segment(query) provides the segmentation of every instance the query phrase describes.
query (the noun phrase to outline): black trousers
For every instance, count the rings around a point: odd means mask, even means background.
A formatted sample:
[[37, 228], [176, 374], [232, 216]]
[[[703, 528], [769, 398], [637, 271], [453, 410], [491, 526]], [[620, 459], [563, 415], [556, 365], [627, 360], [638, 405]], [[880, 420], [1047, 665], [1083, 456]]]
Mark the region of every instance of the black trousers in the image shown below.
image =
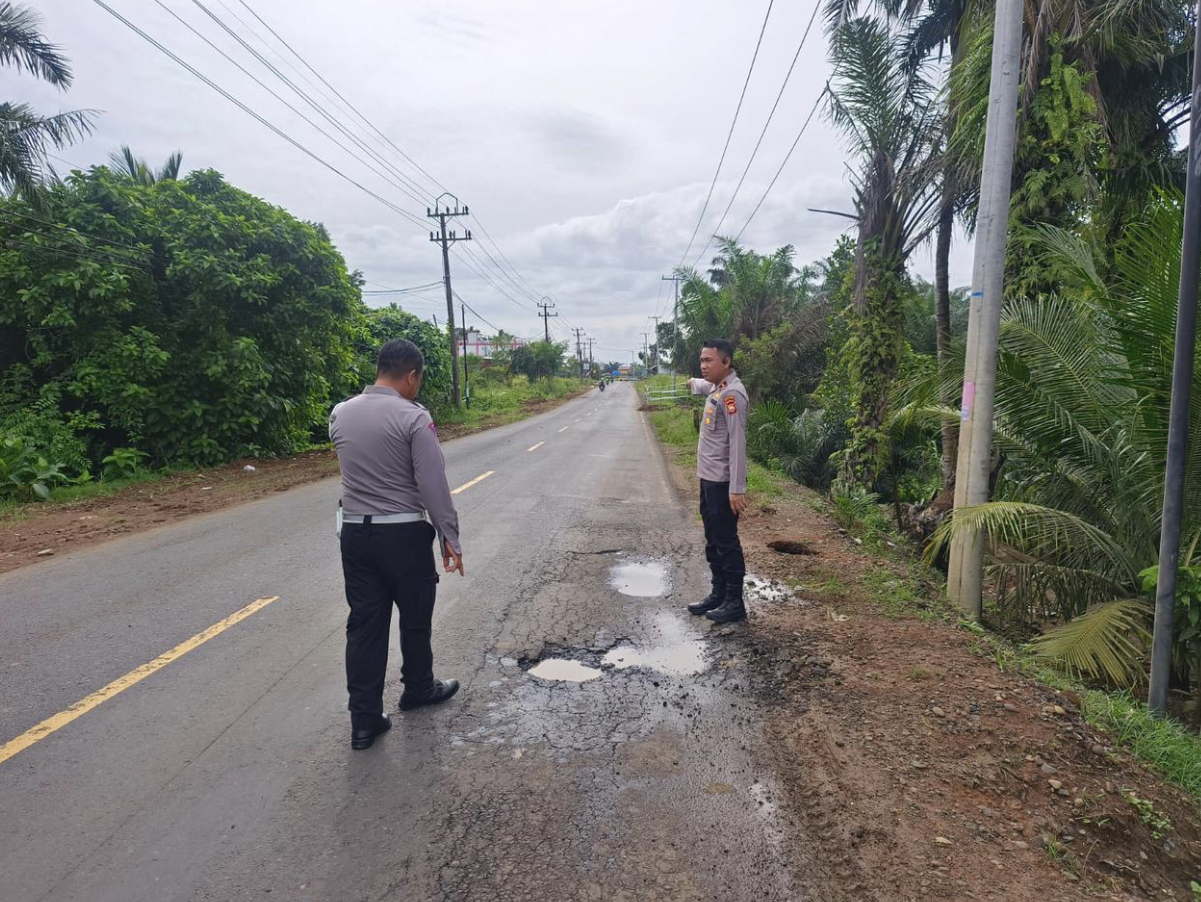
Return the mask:
[[402, 658], [402, 678], [406, 691], [422, 696], [433, 686], [433, 663], [431, 629], [438, 577], [432, 545], [437, 533], [430, 523], [422, 521], [397, 524], [343, 524], [340, 542], [346, 594], [350, 611], [347, 623], [346, 668], [350, 712], [353, 726], [368, 726], [383, 712], [383, 694], [393, 604], [397, 607]]
[[740, 593], [745, 575], [745, 561], [738, 533], [738, 517], [730, 507], [729, 498], [729, 482], [715, 482], [702, 479], [700, 483], [700, 509], [706, 542], [706, 558], [709, 564], [715, 589], [724, 587]]

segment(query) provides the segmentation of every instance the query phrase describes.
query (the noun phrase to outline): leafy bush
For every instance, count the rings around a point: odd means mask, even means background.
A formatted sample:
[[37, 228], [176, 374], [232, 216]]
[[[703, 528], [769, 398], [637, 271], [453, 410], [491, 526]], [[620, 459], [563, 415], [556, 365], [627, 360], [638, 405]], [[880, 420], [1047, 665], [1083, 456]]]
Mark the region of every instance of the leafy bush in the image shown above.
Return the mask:
[[54, 485], [67, 481], [58, 464], [52, 464], [21, 437], [8, 436], [0, 440], [0, 498], [13, 498], [19, 501], [26, 501], [36, 499], [45, 500], [49, 498]]
[[0, 231], [0, 263], [0, 356], [0, 423], [35, 409], [40, 425], [65, 424], [78, 440], [87, 434], [89, 457], [95, 461], [116, 447], [137, 447], [158, 461], [214, 462], [241, 455], [287, 453], [307, 445], [324, 424], [331, 399], [345, 394], [352, 363], [352, 340], [364, 309], [344, 262], [324, 231], [225, 183], [217, 172], [193, 172], [188, 178], [141, 185], [96, 166], [48, 189], [39, 219], [49, 223], [44, 228], [27, 218], [28, 209], [17, 199], [0, 200]]
[[862, 486], [851, 487], [840, 481], [834, 483], [831, 493], [832, 514], [837, 523], [848, 529], [861, 529], [871, 531], [882, 531], [887, 529], [889, 524], [888, 519], [881, 509], [878, 495], [868, 491]]
[[799, 482], [814, 488], [823, 489], [829, 485], [833, 471], [830, 465], [831, 456], [845, 442], [846, 430], [842, 423], [832, 423], [821, 409], [808, 409], [796, 415], [784, 404], [775, 400], [767, 400], [753, 407], [748, 422], [748, 452], [752, 458], [764, 463], [777, 466]]
[[400, 338], [412, 341], [421, 351], [425, 359], [425, 364], [422, 388], [417, 400], [428, 408], [436, 420], [452, 406], [452, 391], [451, 361], [446, 334], [430, 323], [400, 308], [394, 303], [387, 306], [367, 310], [363, 326], [356, 340], [356, 351], [352, 390], [357, 391], [375, 380], [378, 349], [389, 340]]
[[141, 469], [140, 461], [147, 457], [147, 453], [131, 448], [115, 448], [112, 453], [103, 458], [102, 463], [103, 467], [102, 478], [106, 481], [119, 480], [132, 478]]

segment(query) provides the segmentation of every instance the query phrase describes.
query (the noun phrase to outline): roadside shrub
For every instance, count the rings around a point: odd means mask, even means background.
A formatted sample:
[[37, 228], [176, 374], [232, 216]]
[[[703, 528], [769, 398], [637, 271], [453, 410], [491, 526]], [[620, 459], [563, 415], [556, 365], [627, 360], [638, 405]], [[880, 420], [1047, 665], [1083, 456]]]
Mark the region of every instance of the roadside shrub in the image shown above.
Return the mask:
[[136, 475], [141, 468], [141, 461], [148, 456], [146, 453], [132, 448], [117, 448], [102, 460], [103, 468], [102, 477], [104, 481], [128, 479]]
[[68, 481], [61, 471], [60, 465], [51, 463], [23, 438], [9, 435], [0, 440], [0, 498], [11, 498], [18, 501], [45, 500], [49, 498], [53, 486]]

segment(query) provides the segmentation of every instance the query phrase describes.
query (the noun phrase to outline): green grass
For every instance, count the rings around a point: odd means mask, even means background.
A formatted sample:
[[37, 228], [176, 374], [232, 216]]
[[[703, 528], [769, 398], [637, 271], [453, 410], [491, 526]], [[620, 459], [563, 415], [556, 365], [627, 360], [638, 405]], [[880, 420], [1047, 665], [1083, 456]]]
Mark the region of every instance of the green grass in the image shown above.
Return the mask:
[[540, 401], [562, 399], [592, 385], [573, 378], [556, 377], [548, 380], [542, 379], [531, 381], [522, 376], [510, 377], [501, 383], [477, 376], [470, 383], [471, 402], [469, 407], [441, 412], [437, 418], [439, 425], [456, 425], [475, 426], [483, 424], [498, 425], [521, 419], [525, 415], [528, 403]]
[[1186, 790], [1194, 798], [1201, 799], [1201, 737], [1174, 721], [1154, 716], [1146, 705], [1126, 693], [1108, 693], [1096, 690], [1080, 691], [1082, 714], [1091, 725], [1113, 737], [1115, 742], [1131, 750], [1135, 757], [1172, 782]]
[[[694, 449], [697, 443], [697, 433], [694, 426], [693, 414], [690, 408], [674, 407], [652, 410], [649, 414], [650, 421], [661, 441], [679, 452], [679, 462], [685, 466], [695, 466], [696, 458]], [[748, 491], [759, 499], [778, 498], [784, 492], [780, 484], [781, 478], [756, 462], [750, 460], [747, 473]]]

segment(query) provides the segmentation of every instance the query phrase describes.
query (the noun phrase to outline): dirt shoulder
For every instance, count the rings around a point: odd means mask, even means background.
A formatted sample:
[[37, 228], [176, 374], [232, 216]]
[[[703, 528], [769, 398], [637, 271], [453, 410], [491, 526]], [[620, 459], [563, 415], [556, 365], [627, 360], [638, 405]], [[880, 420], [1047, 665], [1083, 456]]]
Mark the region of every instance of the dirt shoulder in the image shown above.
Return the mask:
[[[96, 545], [114, 538], [162, 526], [190, 517], [247, 502], [337, 475], [337, 459], [331, 450], [322, 450], [283, 459], [248, 459], [205, 470], [174, 473], [152, 481], [131, 484], [114, 493], [60, 503], [27, 505], [0, 518], [0, 573], [46, 560], [56, 555]], [[473, 424], [449, 424], [438, 429], [443, 442], [490, 429], [545, 412], [591, 390], [590, 386], [566, 398], [531, 401], [520, 411], [509, 411]]]
[[[871, 554], [825, 515], [812, 492], [781, 482], [782, 495], [756, 503], [740, 529], [754, 581], [777, 580], [793, 590], [782, 600], [752, 589], [747, 624], [713, 631], [726, 637], [725, 652], [743, 659], [754, 675], [749, 691], [766, 715], [763, 731], [769, 764], [785, 784], [785, 817], [802, 869], [820, 900], [992, 899], [1013, 902], [1097, 899], [1198, 900], [1189, 882], [1201, 879], [1201, 832], [1196, 802], [1165, 782], [1082, 720], [1076, 697], [999, 667], [978, 638], [943, 615], [938, 585], [924, 581], [902, 550]], [[682, 493], [695, 495], [693, 474], [676, 464], [674, 475]], [[797, 543], [800, 554], [780, 553], [768, 545], [783, 540]]]

